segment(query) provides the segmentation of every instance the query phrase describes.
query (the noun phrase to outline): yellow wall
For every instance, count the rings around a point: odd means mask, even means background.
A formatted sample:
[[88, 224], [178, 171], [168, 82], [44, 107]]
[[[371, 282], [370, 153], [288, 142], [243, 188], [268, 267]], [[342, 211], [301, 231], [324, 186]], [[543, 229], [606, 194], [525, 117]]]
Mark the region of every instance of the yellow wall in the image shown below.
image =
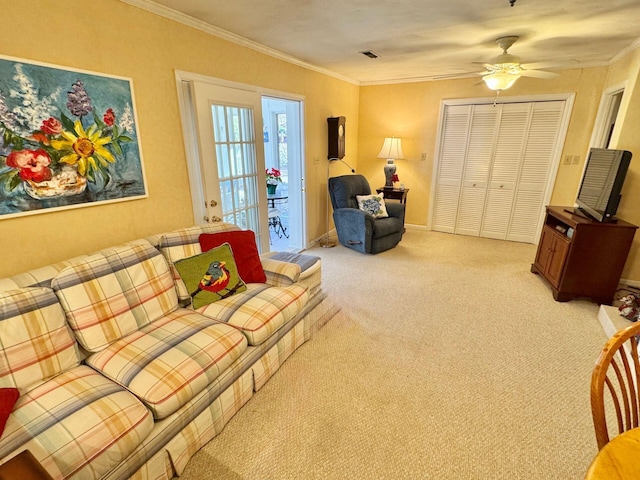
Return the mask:
[[[114, 0], [87, 0], [80, 9], [75, 1], [24, 0], [3, 5], [3, 22], [11, 27], [0, 30], [0, 54], [132, 78], [149, 195], [147, 199], [0, 220], [0, 248], [3, 253], [0, 277], [143, 236], [190, 225], [193, 219], [174, 72], [181, 70], [305, 96], [305, 147], [308, 238], [316, 238], [325, 232], [327, 167], [331, 176], [349, 173], [349, 168], [337, 161], [327, 165], [326, 117], [342, 115], [347, 118], [346, 161], [376, 187], [383, 184], [383, 160], [375, 158], [385, 136], [401, 136], [406, 159], [397, 162], [400, 179], [411, 189], [406, 222], [426, 227], [441, 99], [489, 97], [491, 93], [476, 78], [445, 81], [357, 87], [350, 83], [284, 62]], [[562, 155], [580, 155], [579, 165], [560, 165], [551, 204], [573, 204], [603, 89], [626, 81], [623, 120], [616, 129], [617, 147], [630, 149], [640, 158], [640, 88], [636, 88], [640, 67], [640, 55], [637, 51], [608, 67], [566, 70], [559, 78], [550, 81], [522, 78], [503, 95], [530, 95], [554, 93], [575, 93], [575, 102]], [[628, 177], [619, 216], [640, 225], [640, 161], [635, 159]], [[622, 276], [640, 282], [640, 234]], [[16, 35], [33, 29], [34, 16], [24, 12], [37, 12], [37, 16], [47, 35]]]
[[[624, 83], [625, 90], [612, 141], [612, 148], [617, 148], [629, 150], [634, 153], [622, 192], [622, 197], [617, 216], [636, 225], [640, 225], [640, 48], [636, 50], [611, 66], [604, 88], [615, 88]], [[636, 233], [635, 239], [623, 273], [623, 278], [640, 281], [640, 233]]]
[[325, 220], [327, 149], [327, 116], [343, 115], [347, 118], [347, 126], [354, 134], [347, 137], [346, 148], [354, 164], [357, 147], [358, 86], [281, 61], [114, 0], [71, 1], [22, 0], [18, 2], [5, 2], [2, 11], [4, 25], [12, 27], [0, 29], [0, 54], [132, 78], [149, 196], [145, 199], [0, 220], [1, 277], [133, 239], [193, 224], [193, 217], [174, 71], [181, 70], [255, 85], [305, 96], [305, 119], [308, 214], [308, 238], [316, 238], [324, 232]]
[[[368, 86], [360, 87], [359, 167], [361, 172], [376, 185], [384, 183], [383, 166], [384, 160], [376, 158], [384, 137], [394, 135], [401, 137], [405, 159], [396, 161], [398, 175], [410, 191], [408, 199], [407, 223], [427, 226], [434, 160], [441, 103], [443, 99], [486, 98], [491, 96], [491, 92], [475, 78], [444, 81]], [[551, 81], [522, 78], [510, 89], [501, 93], [502, 97], [565, 93], [575, 93], [575, 99], [562, 158], [567, 154], [580, 156], [580, 164], [560, 165], [552, 198], [554, 204], [573, 204], [598, 107], [607, 69], [603, 67], [562, 71], [561, 76]], [[420, 160], [424, 152], [427, 159]]]
[[[376, 185], [384, 183], [383, 167], [384, 161], [376, 157], [385, 136], [395, 135], [402, 138], [405, 159], [396, 161], [399, 177], [410, 190], [408, 198], [407, 223], [423, 226], [427, 225], [440, 106], [443, 99], [471, 98], [487, 97], [489, 92], [483, 84], [477, 85], [478, 79], [460, 79], [447, 81], [367, 86], [360, 87], [359, 171]], [[519, 79], [515, 85], [500, 96], [519, 96], [558, 93], [575, 93], [575, 98], [566, 138], [561, 157], [579, 155], [579, 164], [560, 164], [550, 203], [556, 205], [573, 205], [581, 177], [602, 95], [605, 88], [614, 87], [626, 82], [625, 95], [616, 131], [617, 143], [611, 148], [625, 148], [635, 153], [625, 185], [618, 217], [640, 226], [640, 109], [640, 49], [610, 66], [561, 71], [561, 76], [553, 80]], [[636, 237], [623, 274], [624, 279], [640, 281], [640, 232]], [[421, 160], [421, 153], [426, 153], [426, 160]]]

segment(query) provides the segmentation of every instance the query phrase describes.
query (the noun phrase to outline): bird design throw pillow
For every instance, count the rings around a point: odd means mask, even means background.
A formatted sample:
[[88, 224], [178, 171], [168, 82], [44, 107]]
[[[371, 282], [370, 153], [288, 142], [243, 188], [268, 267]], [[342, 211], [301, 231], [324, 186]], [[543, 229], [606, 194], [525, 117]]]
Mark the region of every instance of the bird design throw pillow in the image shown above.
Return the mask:
[[356, 199], [358, 203], [359, 209], [372, 215], [376, 218], [381, 218], [388, 217], [388, 213], [386, 207], [383, 196], [383, 191], [379, 194], [365, 195], [357, 195]]
[[197, 310], [201, 307], [243, 291], [247, 289], [246, 285], [239, 276], [232, 249], [227, 242], [204, 253], [175, 262], [175, 267], [191, 295], [193, 308]]

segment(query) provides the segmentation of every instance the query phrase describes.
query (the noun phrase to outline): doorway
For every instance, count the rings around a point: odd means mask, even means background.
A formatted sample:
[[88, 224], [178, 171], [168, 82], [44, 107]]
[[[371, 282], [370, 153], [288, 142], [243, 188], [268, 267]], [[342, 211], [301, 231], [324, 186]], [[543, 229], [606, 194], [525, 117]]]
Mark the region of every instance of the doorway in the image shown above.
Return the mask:
[[262, 101], [263, 127], [263, 135], [266, 169], [276, 169], [280, 174], [280, 180], [276, 185], [276, 195], [268, 195], [269, 205], [269, 220], [271, 250], [284, 251], [300, 251], [305, 247], [302, 233], [304, 229], [304, 215], [302, 207], [303, 180], [302, 167], [302, 137], [300, 116], [301, 112], [300, 102], [292, 100], [267, 96], [263, 96]]
[[600, 104], [593, 131], [590, 147], [601, 148], [613, 148], [617, 140], [614, 135], [616, 134], [615, 129], [616, 121], [623, 101], [625, 86], [621, 85], [607, 89], [603, 93]]
[[[303, 145], [303, 98], [290, 94], [178, 71], [176, 75], [183, 127], [195, 224], [225, 221], [255, 232], [259, 251], [264, 252], [272, 250], [301, 251], [306, 247], [304, 172]], [[286, 201], [286, 207], [278, 219], [281, 227], [286, 225], [286, 236], [279, 230], [284, 242], [272, 226], [274, 220], [268, 215], [271, 202], [268, 198], [264, 171], [272, 165], [285, 166], [285, 176], [282, 183], [285, 187], [280, 193], [281, 201]], [[272, 151], [268, 138], [274, 138], [278, 151]], [[265, 159], [268, 154], [269, 164]]]

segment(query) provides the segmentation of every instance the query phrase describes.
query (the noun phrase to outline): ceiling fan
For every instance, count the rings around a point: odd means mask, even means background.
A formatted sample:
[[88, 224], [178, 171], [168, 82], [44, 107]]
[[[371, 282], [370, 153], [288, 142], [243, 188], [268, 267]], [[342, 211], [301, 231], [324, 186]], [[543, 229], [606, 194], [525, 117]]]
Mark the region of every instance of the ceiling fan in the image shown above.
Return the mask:
[[522, 76], [546, 79], [554, 78], [558, 76], [556, 73], [533, 69], [538, 65], [530, 64], [520, 64], [520, 57], [508, 53], [508, 49], [518, 40], [519, 36], [505, 36], [497, 39], [496, 43], [504, 52], [494, 59], [492, 63], [482, 63], [487, 71], [478, 73], [483, 76], [483, 80], [490, 89], [498, 91], [508, 89], [514, 84], [516, 80]]

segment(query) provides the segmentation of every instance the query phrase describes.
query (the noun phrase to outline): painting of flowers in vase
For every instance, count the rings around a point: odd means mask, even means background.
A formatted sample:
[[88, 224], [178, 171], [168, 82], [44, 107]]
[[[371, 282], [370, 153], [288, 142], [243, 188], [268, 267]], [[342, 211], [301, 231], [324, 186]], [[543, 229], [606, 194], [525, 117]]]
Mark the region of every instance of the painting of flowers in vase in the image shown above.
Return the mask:
[[0, 219], [61, 209], [88, 206], [147, 197], [141, 152], [138, 137], [132, 85], [129, 79], [4, 57], [0, 57]]

